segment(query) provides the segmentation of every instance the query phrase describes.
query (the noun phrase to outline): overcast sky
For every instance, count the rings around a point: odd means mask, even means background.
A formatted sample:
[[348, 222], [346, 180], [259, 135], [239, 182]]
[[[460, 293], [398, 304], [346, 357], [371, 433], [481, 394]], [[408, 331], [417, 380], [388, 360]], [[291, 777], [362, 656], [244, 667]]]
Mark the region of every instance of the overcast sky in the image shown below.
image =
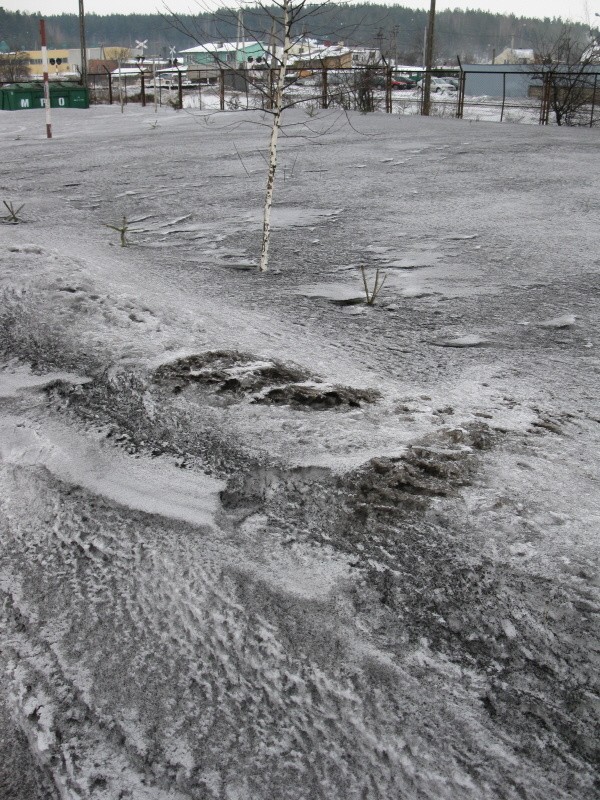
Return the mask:
[[[436, 6], [438, 10], [458, 8], [462, 9], [476, 8], [495, 13], [513, 13], [518, 16], [541, 17], [559, 17], [585, 23], [600, 23], [600, 18], [594, 18], [595, 13], [600, 13], [600, 0], [520, 0], [448, 0], [437, 0]], [[165, 4], [160, 0], [84, 0], [85, 11], [99, 14], [122, 13], [153, 13], [159, 10], [164, 11]], [[0, 5], [6, 10], [14, 11], [41, 12], [45, 15], [78, 12], [78, 0], [0, 0]], [[198, 8], [221, 6], [237, 7], [236, 0], [220, 3], [213, 0], [201, 0], [197, 3], [192, 0], [168, 0], [167, 4], [172, 11], [197, 13]], [[398, 3], [390, 3], [418, 9], [429, 8], [429, 0], [403, 0]]]

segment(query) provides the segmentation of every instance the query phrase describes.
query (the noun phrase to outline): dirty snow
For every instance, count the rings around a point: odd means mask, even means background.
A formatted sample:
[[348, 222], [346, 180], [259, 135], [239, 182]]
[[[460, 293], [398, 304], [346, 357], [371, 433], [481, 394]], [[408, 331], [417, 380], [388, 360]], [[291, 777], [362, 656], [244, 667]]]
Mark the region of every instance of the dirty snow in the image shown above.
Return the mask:
[[[586, 800], [595, 796], [597, 760], [598, 498], [598, 141], [598, 131], [493, 125], [441, 118], [294, 112], [281, 143], [270, 273], [257, 273], [267, 131], [260, 112], [228, 114], [132, 107], [55, 112], [53, 141], [45, 140], [43, 112], [0, 112], [0, 137], [5, 145], [0, 197], [24, 205], [20, 225], [0, 225], [0, 661], [0, 794], [12, 800], [206, 799], [293, 800], [372, 798]], [[387, 281], [373, 307], [365, 304], [361, 265], [371, 286], [378, 269]], [[125, 249], [113, 229], [125, 216], [130, 225]]]

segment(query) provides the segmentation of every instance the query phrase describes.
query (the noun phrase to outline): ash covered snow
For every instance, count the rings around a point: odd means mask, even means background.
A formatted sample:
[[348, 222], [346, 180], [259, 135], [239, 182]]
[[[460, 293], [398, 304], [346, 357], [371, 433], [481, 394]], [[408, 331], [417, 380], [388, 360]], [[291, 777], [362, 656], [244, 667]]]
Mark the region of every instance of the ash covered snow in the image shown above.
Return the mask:
[[[0, 226], [0, 798], [15, 800], [389, 800], [590, 799], [597, 796], [599, 450], [598, 374], [599, 171], [597, 131], [511, 126], [433, 118], [292, 113], [281, 143], [270, 273], [257, 273], [267, 131], [260, 114], [158, 111], [99, 107], [53, 114], [54, 139], [45, 140], [43, 111], [0, 112], [3, 159], [0, 198], [23, 206], [20, 224]], [[371, 287], [378, 269], [387, 281], [373, 306], [365, 304], [361, 266]], [[113, 229], [125, 216], [132, 226], [124, 249]]]

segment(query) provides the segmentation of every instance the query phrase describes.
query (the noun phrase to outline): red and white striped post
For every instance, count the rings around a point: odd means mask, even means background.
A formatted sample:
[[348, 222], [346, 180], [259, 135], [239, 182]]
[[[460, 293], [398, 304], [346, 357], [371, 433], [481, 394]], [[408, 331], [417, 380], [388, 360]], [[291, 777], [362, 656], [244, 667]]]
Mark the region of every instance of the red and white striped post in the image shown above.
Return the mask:
[[48, 58], [46, 42], [45, 21], [40, 18], [40, 31], [43, 69], [44, 97], [44, 103], [46, 111], [46, 134], [48, 139], [52, 138], [51, 119], [50, 93], [49, 86], [48, 63]]

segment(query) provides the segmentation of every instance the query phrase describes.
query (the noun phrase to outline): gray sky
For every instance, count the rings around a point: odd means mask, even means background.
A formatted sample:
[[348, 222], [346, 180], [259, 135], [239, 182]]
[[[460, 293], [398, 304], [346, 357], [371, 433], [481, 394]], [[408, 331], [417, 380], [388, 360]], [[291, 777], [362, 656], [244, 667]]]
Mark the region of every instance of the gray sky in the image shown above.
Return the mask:
[[[518, 16], [541, 17], [560, 17], [578, 22], [591, 23], [600, 23], [600, 18], [595, 18], [594, 13], [600, 13], [600, 0], [520, 0], [450, 0], [446, 2], [439, 0], [436, 5], [438, 10], [458, 8], [462, 9], [475, 8], [495, 13], [512, 13]], [[160, 0], [84, 0], [85, 11], [102, 14], [119, 13], [152, 13], [158, 10], [164, 11], [164, 3]], [[0, 0], [0, 4], [6, 10], [14, 11], [41, 12], [46, 15], [78, 12], [78, 0]], [[171, 10], [180, 12], [195, 11], [200, 7], [237, 6], [235, 0], [221, 3], [210, 0], [201, 0], [198, 4], [191, 0], [169, 0], [167, 4]], [[401, 0], [400, 5], [417, 9], [429, 8], [429, 0]]]

